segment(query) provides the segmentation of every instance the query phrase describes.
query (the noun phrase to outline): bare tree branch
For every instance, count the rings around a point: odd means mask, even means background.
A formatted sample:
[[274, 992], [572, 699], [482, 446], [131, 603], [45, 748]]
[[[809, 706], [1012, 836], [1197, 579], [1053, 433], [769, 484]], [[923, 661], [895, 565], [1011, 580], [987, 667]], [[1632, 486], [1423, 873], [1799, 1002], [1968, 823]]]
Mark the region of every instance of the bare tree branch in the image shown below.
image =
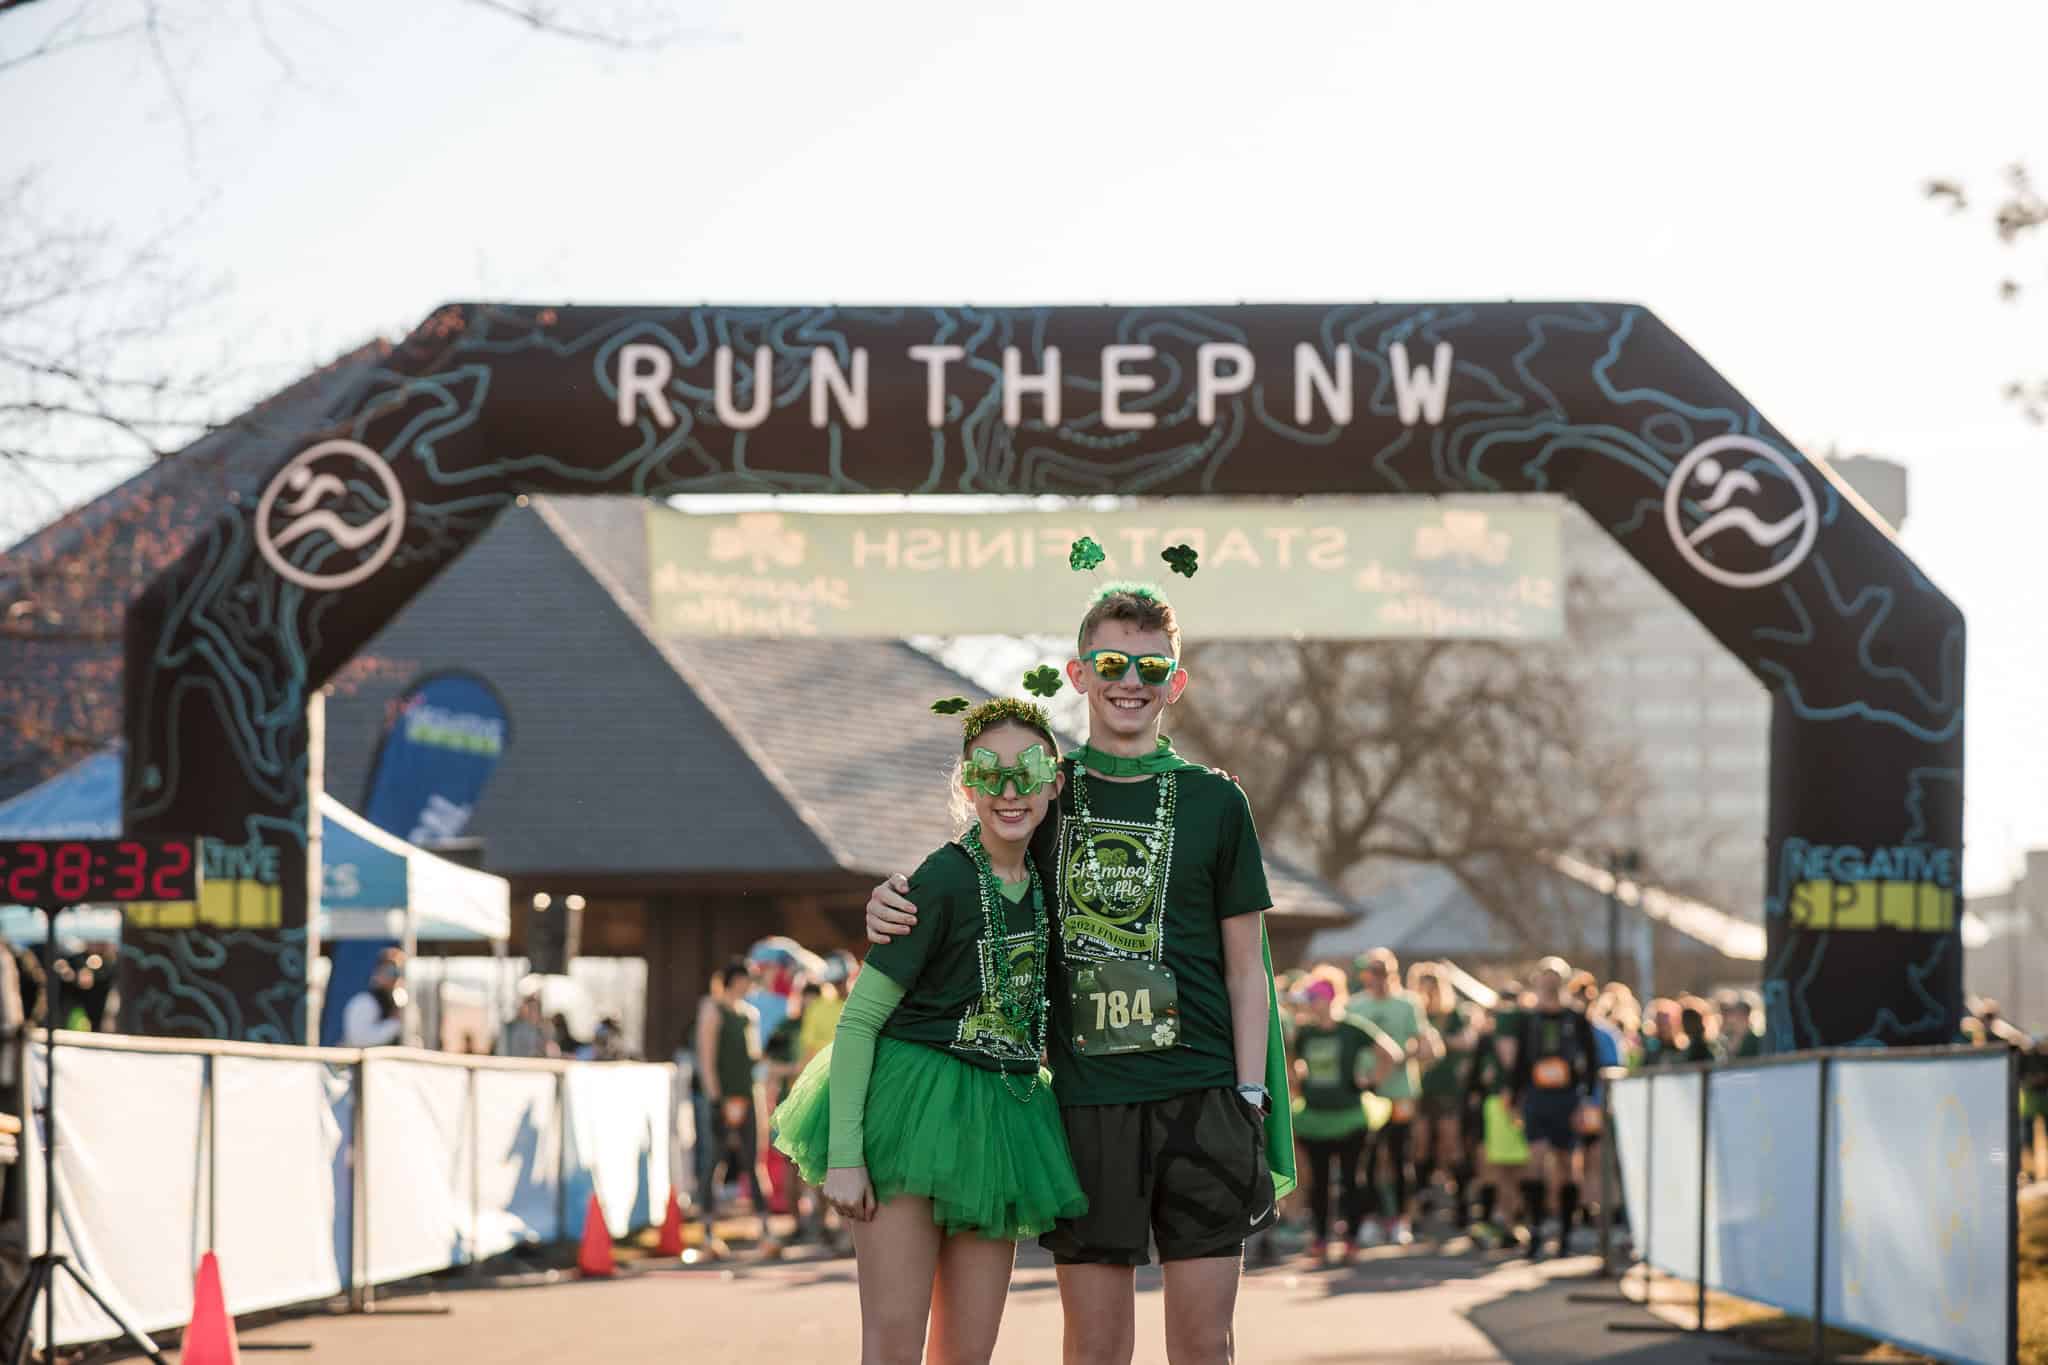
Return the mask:
[[[2024, 163], [2007, 167], [2003, 195], [1990, 210], [1990, 223], [2000, 244], [2009, 247], [2022, 244], [2048, 224], [2048, 202], [2034, 186]], [[2048, 378], [2011, 381], [2002, 388], [2002, 396], [2019, 407], [2025, 418], [2036, 425], [2048, 425]], [[1948, 203], [1952, 213], [1962, 213], [1971, 205], [1966, 189], [1959, 180], [1936, 177], [1925, 182], [1922, 192], [1931, 200]], [[1996, 285], [2001, 301], [2017, 303], [2026, 291], [2020, 280], [2007, 276]]]

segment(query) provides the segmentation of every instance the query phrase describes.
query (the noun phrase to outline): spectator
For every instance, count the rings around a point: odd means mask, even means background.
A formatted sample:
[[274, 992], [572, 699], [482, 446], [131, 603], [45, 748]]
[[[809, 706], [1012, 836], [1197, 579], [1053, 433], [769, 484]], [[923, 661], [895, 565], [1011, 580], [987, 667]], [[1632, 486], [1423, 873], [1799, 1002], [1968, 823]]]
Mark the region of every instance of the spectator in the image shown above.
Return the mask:
[[341, 1046], [356, 1048], [388, 1046], [404, 1041], [406, 1029], [405, 1013], [406, 999], [402, 983], [405, 955], [401, 949], [389, 948], [380, 953], [365, 989], [350, 999], [344, 1007]]
[[543, 1023], [541, 996], [537, 993], [530, 993], [521, 998], [514, 1018], [508, 1022], [499, 1039], [498, 1054], [509, 1057], [539, 1058], [557, 1055], [556, 1048]]
[[1717, 1059], [1714, 1049], [1708, 1038], [1704, 1012], [1699, 1006], [1703, 1003], [1695, 1000], [1681, 1007], [1680, 1025], [1684, 1038], [1680, 1059], [1687, 1063], [1698, 1062], [1709, 1062]]
[[558, 1012], [552, 1017], [551, 1024], [554, 1037], [555, 1055], [564, 1058], [577, 1058], [581, 1053], [584, 1045], [576, 1036], [565, 1013]]
[[761, 1160], [761, 1116], [755, 1094], [755, 1069], [762, 1057], [758, 1015], [746, 999], [753, 975], [746, 960], [734, 958], [714, 975], [699, 1011], [696, 1034], [700, 1086], [707, 1100], [710, 1131], [700, 1172], [702, 1179], [701, 1205], [708, 1227], [716, 1209], [720, 1174], [751, 1184], [752, 1201], [765, 1226], [769, 1185]]
[[1733, 991], [1722, 994], [1718, 1002], [1720, 1017], [1720, 1038], [1719, 1055], [1726, 1060], [1742, 1060], [1762, 1055], [1761, 1036], [1755, 1031], [1752, 1004], [1741, 994]]
[[618, 1061], [630, 1059], [630, 1052], [621, 1021], [615, 1016], [605, 1016], [599, 1020], [591, 1045], [581, 1054], [586, 1060], [601, 1061]]
[[1649, 1011], [1650, 1031], [1642, 1040], [1641, 1067], [1652, 1068], [1681, 1060], [1684, 1047], [1680, 1037], [1681, 1010], [1677, 1002], [1666, 998], [1657, 998], [1650, 1002]]

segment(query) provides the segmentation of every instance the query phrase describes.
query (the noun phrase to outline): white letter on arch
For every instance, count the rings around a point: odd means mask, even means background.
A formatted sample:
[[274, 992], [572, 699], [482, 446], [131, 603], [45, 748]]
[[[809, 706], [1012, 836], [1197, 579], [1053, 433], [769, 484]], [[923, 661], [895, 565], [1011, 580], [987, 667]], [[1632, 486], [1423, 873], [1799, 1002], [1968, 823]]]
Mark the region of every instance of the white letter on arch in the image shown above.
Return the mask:
[[1050, 346], [1044, 350], [1045, 370], [1037, 375], [1026, 375], [1021, 370], [1021, 350], [1013, 345], [1003, 349], [1003, 404], [1005, 425], [1015, 428], [1022, 425], [1022, 398], [1027, 391], [1040, 394], [1043, 420], [1047, 426], [1059, 426], [1061, 418], [1061, 381], [1059, 348]]
[[927, 424], [935, 430], [943, 425], [945, 412], [945, 382], [944, 373], [947, 363], [965, 358], [965, 348], [955, 345], [922, 344], [909, 347], [907, 353], [912, 359], [922, 361], [927, 367]]
[[1151, 391], [1156, 385], [1153, 377], [1143, 374], [1123, 374], [1121, 367], [1126, 362], [1144, 362], [1157, 358], [1156, 347], [1144, 344], [1114, 344], [1105, 347], [1101, 354], [1102, 416], [1103, 427], [1112, 430], [1144, 430], [1156, 426], [1157, 416], [1150, 412], [1125, 413], [1121, 407], [1121, 395], [1139, 394]]
[[865, 428], [868, 421], [868, 351], [862, 347], [854, 348], [852, 356], [852, 377], [850, 386], [830, 347], [814, 347], [811, 370], [811, 422], [816, 429], [827, 426], [829, 400], [836, 401], [845, 415], [847, 425], [856, 430]]
[[665, 388], [673, 374], [673, 359], [665, 347], [647, 343], [628, 343], [620, 348], [618, 357], [617, 394], [617, 420], [621, 427], [632, 427], [636, 420], [638, 401], [645, 398], [659, 428], [666, 429], [676, 426], [676, 419], [665, 394]]
[[1397, 341], [1391, 348], [1393, 380], [1399, 417], [1404, 425], [1412, 426], [1422, 417], [1432, 425], [1440, 424], [1444, 415], [1453, 365], [1453, 349], [1449, 342], [1436, 343], [1432, 366], [1411, 368], [1406, 345]]
[[[1255, 360], [1249, 348], [1239, 343], [1212, 342], [1199, 345], [1197, 349], [1197, 413], [1200, 424], [1211, 425], [1215, 420], [1217, 396], [1241, 393], [1250, 387], [1255, 376]], [[1219, 361], [1229, 360], [1233, 366], [1227, 376], [1219, 370]]]
[[1337, 373], [1333, 378], [1314, 346], [1302, 342], [1295, 347], [1294, 418], [1298, 426], [1308, 426], [1313, 416], [1311, 389], [1328, 408], [1333, 425], [1347, 426], [1352, 420], [1352, 355], [1348, 345], [1340, 343], [1336, 356]]
[[772, 352], [768, 346], [758, 346], [754, 353], [753, 391], [749, 409], [742, 411], [734, 404], [733, 362], [732, 349], [727, 345], [716, 349], [714, 367], [714, 407], [720, 422], [728, 428], [742, 430], [759, 426], [769, 415], [773, 394]]

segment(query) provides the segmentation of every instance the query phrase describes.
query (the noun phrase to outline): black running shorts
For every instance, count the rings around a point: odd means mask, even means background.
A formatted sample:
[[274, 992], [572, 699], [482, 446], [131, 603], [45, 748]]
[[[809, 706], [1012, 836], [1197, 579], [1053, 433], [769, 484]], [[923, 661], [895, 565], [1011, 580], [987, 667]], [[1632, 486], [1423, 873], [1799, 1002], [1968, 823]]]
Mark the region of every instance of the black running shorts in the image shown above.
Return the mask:
[[1240, 1255], [1246, 1238], [1276, 1221], [1274, 1189], [1265, 1151], [1264, 1119], [1232, 1089], [1220, 1086], [1146, 1103], [1073, 1107], [1062, 1110], [1072, 1158], [1090, 1209], [1079, 1219], [1063, 1220], [1039, 1241], [1060, 1263], [1136, 1266], [1149, 1263], [1148, 1247], [1156, 1245], [1162, 1262]]

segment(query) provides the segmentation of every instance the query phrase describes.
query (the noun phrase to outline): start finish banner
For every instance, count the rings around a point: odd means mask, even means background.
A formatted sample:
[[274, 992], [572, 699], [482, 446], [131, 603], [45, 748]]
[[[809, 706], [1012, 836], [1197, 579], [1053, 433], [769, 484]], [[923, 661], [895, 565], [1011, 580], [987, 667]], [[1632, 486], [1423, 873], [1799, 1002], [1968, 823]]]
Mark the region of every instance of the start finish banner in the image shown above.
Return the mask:
[[[1065, 634], [1099, 584], [1133, 578], [1159, 582], [1208, 638], [1557, 638], [1563, 631], [1560, 508], [1554, 500], [1489, 498], [1483, 503], [1386, 499], [1142, 501], [1118, 508], [877, 515], [759, 511], [705, 515], [650, 505], [645, 518], [657, 628], [670, 635], [898, 637], [906, 635]], [[1069, 573], [1069, 547], [1082, 535], [1098, 541], [1107, 557], [1093, 573]], [[1174, 575], [1161, 551], [1182, 543], [1198, 551], [1200, 572], [1191, 579]]]

